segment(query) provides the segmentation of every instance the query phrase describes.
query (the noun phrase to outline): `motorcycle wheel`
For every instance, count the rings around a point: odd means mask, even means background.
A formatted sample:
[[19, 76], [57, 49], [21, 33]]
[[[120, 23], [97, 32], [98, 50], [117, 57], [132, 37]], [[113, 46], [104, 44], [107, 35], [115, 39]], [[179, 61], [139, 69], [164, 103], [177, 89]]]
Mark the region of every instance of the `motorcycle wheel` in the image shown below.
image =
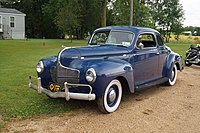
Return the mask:
[[192, 64], [185, 60], [185, 65], [189, 67], [192, 65]]

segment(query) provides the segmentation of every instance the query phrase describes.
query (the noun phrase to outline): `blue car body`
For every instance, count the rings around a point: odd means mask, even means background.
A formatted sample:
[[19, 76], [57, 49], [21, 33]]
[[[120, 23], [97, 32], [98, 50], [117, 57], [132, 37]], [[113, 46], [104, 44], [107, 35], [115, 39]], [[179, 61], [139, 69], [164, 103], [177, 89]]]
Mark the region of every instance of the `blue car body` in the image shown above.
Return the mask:
[[[182, 59], [180, 55], [174, 52], [168, 47], [164, 44], [159, 46], [158, 37], [162, 38], [159, 32], [155, 30], [150, 28], [127, 26], [112, 26], [100, 28], [94, 31], [93, 37], [95, 33], [106, 31], [115, 31], [128, 32], [133, 33], [134, 37], [130, 44], [131, 45], [126, 46], [105, 44], [103, 45], [96, 45], [91, 43], [92, 40], [89, 40], [88, 46], [71, 48], [65, 48], [59, 52], [58, 56], [51, 56], [40, 60], [43, 62], [44, 67], [44, 71], [42, 73], [38, 73], [38, 75], [41, 79], [41, 87], [48, 89], [51, 82], [57, 84], [63, 88], [65, 82], [76, 84], [89, 84], [92, 88], [92, 93], [96, 95], [96, 98], [101, 97], [104, 93], [106, 88], [110, 82], [114, 79], [118, 79], [121, 83], [123, 88], [129, 89], [133, 93], [144, 88], [154, 85], [164, 83], [172, 76], [171, 72], [175, 64], [177, 69], [181, 71], [183, 69], [182, 64]], [[143, 48], [137, 48], [136, 45], [138, 38], [143, 34], [150, 34], [154, 38], [155, 46], [151, 47]], [[95, 82], [91, 83], [86, 80], [86, 72], [89, 68], [93, 68], [96, 72], [96, 78]], [[73, 86], [69, 88], [69, 92], [80, 93], [87, 93], [90, 91], [88, 87], [80, 86]], [[70, 69], [68, 70], [62, 70], [64, 69]]]

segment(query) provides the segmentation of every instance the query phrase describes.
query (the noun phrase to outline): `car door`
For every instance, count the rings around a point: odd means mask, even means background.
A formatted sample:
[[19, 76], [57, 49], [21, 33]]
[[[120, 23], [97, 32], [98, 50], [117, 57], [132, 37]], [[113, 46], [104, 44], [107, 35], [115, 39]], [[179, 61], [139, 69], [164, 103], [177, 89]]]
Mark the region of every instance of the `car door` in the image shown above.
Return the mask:
[[163, 71], [167, 56], [169, 51], [166, 49], [164, 42], [160, 34], [157, 33], [156, 35], [157, 45], [158, 43], [159, 58], [158, 73], [158, 74], [160, 78], [163, 77]]
[[[154, 33], [142, 33], [144, 34], [140, 34], [141, 38], [142, 38], [141, 43], [143, 43], [144, 47], [142, 48], [138, 48], [136, 45], [132, 59], [132, 65], [134, 69], [134, 78], [135, 86], [137, 86], [154, 80], [158, 78], [158, 73], [157, 69], [158, 69], [159, 56], [159, 52], [157, 47]], [[134, 44], [137, 45], [137, 44], [138, 43]], [[138, 37], [139, 40], [139, 35]]]

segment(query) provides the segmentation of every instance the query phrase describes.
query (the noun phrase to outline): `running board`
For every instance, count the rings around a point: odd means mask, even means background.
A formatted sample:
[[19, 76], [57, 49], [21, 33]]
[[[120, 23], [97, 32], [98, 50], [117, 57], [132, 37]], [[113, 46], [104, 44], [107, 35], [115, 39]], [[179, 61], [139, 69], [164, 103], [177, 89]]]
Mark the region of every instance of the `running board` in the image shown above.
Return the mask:
[[155, 80], [147, 83], [136, 86], [135, 90], [136, 88], [136, 91], [139, 91], [150, 87], [164, 83], [168, 81], [168, 78], [161, 78], [156, 80]]

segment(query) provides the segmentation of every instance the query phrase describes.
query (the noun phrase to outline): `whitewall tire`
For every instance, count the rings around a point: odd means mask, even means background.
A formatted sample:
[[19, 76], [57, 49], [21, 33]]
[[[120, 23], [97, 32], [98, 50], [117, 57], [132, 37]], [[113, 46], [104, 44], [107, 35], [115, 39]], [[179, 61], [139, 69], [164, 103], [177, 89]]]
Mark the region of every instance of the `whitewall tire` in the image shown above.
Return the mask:
[[167, 84], [171, 86], [172, 86], [176, 83], [177, 77], [177, 67], [174, 63], [174, 65], [171, 71], [171, 76], [168, 80]]
[[118, 81], [120, 80], [115, 79], [111, 81], [106, 88], [104, 93], [103, 96], [99, 97], [97, 102], [98, 104], [99, 109], [104, 113], [111, 113], [115, 111], [119, 106], [121, 101], [122, 95], [122, 87], [120, 82]]

